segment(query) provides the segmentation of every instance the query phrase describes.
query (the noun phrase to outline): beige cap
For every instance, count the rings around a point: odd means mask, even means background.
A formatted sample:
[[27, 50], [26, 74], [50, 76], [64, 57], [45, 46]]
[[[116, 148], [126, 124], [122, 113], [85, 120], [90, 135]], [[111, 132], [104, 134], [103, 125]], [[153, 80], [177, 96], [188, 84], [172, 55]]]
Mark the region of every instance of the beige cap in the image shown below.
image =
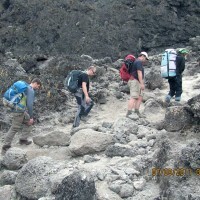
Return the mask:
[[145, 52], [141, 52], [140, 55], [144, 55], [145, 56], [148, 61], [149, 59], [148, 54]]

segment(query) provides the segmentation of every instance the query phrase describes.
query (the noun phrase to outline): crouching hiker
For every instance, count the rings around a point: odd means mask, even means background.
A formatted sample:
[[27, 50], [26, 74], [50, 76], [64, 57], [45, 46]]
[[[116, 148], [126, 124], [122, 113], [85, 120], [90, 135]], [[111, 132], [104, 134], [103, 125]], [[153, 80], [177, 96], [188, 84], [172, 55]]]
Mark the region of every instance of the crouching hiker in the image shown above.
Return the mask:
[[94, 76], [96, 72], [96, 67], [94, 66], [90, 66], [85, 72], [81, 71], [78, 77], [78, 88], [74, 95], [76, 99], [78, 107], [78, 109], [76, 113], [73, 125], [73, 127], [78, 127], [80, 124], [80, 120], [87, 116], [92, 108], [94, 104], [90, 97], [89, 96], [89, 87], [90, 83], [89, 78], [90, 76]]
[[128, 110], [126, 116], [127, 117], [132, 113], [132, 109], [134, 109], [135, 113], [140, 117], [142, 117], [142, 116], [139, 111], [140, 105], [142, 101], [143, 97], [143, 92], [145, 87], [144, 84], [144, 70], [143, 66], [146, 61], [150, 58], [148, 58], [148, 54], [145, 52], [141, 52], [139, 56], [134, 62], [130, 69], [130, 72], [131, 76], [128, 82], [128, 85], [130, 89], [130, 99], [128, 103]]
[[4, 143], [2, 147], [2, 154], [6, 154], [5, 153], [11, 146], [12, 141], [16, 133], [21, 131], [22, 132], [20, 136], [19, 143], [19, 144], [24, 145], [22, 144], [28, 145], [32, 143], [32, 142], [27, 139], [30, 135], [34, 121], [33, 116], [33, 107], [34, 99], [35, 93], [34, 95], [34, 90], [38, 89], [41, 87], [41, 83], [40, 79], [36, 78], [34, 78], [29, 85], [28, 83], [27, 83], [23, 81], [18, 81], [16, 82], [5, 92], [3, 100], [5, 106], [9, 107], [13, 115], [12, 124], [5, 138]]

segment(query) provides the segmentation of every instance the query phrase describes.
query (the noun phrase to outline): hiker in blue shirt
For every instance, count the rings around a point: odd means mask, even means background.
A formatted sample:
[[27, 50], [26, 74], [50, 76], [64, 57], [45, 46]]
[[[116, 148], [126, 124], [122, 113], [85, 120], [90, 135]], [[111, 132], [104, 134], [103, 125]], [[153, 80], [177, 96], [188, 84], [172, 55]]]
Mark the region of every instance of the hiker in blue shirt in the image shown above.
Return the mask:
[[170, 77], [168, 80], [169, 85], [170, 89], [169, 93], [168, 94], [165, 98], [165, 100], [168, 104], [169, 103], [172, 97], [175, 96], [175, 101], [179, 101], [181, 100], [182, 88], [182, 74], [185, 69], [185, 58], [188, 53], [188, 50], [183, 48], [178, 51], [178, 54], [176, 58], [176, 76], [174, 77]]
[[35, 97], [34, 90], [35, 90], [39, 89], [41, 87], [41, 83], [40, 79], [36, 78], [31, 81], [24, 93], [25, 94], [25, 98], [23, 98], [25, 102], [24, 103], [26, 107], [26, 110], [24, 111], [16, 110], [12, 110], [13, 114], [12, 124], [11, 127], [8, 132], [4, 141], [4, 144], [2, 148], [2, 154], [6, 154], [5, 153], [10, 147], [11, 149], [11, 143], [14, 137], [17, 132], [22, 131], [22, 133], [20, 136], [19, 142], [22, 146], [23, 144], [28, 145], [32, 143], [32, 142], [27, 140], [28, 136], [29, 136], [32, 129], [32, 126], [34, 122], [33, 115], [33, 111], [34, 95]]

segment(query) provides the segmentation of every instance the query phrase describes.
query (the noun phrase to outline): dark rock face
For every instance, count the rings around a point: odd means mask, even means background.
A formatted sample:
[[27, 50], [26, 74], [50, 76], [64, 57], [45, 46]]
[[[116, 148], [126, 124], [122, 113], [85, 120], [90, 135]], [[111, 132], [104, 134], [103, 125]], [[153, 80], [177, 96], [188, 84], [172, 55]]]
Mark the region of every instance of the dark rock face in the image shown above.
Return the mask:
[[190, 99], [188, 102], [188, 104], [189, 104], [192, 111], [195, 117], [196, 117], [200, 119], [200, 95], [199, 95], [195, 96], [195, 97]]
[[184, 165], [188, 167], [188, 166], [192, 168], [192, 169], [196, 169], [199, 168], [200, 162], [200, 147], [199, 143], [192, 143], [183, 149], [182, 150], [181, 154], [180, 159], [184, 164]]
[[95, 198], [95, 194], [96, 192], [94, 180], [92, 180], [92, 178], [85, 174], [77, 171], [78, 172], [75, 172], [71, 175], [65, 178], [60, 185], [57, 190], [55, 196], [57, 200], [94, 200]]
[[165, 119], [164, 128], [168, 131], [178, 131], [190, 125], [192, 121], [192, 117], [187, 107], [179, 106], [173, 106], [168, 108], [166, 113], [165, 115]]
[[160, 76], [160, 72], [157, 72], [152, 70], [151, 72], [150, 70], [150, 72], [146, 74], [145, 79], [147, 86], [147, 88], [154, 90], [154, 89], [158, 88], [160, 89], [162, 87], [163, 81], [162, 77]]
[[73, 0], [68, 1], [60, 0], [55, 1], [37, 0], [33, 1], [17, 0], [3, 0], [0, 4], [0, 32], [1, 36], [0, 41], [0, 52], [12, 51], [16, 55], [43, 53], [54, 54], [88, 54], [94, 57], [101, 57], [110, 56], [116, 58], [124, 55], [129, 52], [136, 52], [142, 50], [151, 50], [152, 48], [166, 46], [183, 43], [189, 41], [189, 38], [196, 36], [200, 34], [199, 15], [199, 8], [200, 4], [198, 0], [181, 0], [177, 1], [169, 0], [138, 0], [134, 1], [130, 0], [107, 1], [97, 0], [94, 1], [90, 0], [83, 1]]

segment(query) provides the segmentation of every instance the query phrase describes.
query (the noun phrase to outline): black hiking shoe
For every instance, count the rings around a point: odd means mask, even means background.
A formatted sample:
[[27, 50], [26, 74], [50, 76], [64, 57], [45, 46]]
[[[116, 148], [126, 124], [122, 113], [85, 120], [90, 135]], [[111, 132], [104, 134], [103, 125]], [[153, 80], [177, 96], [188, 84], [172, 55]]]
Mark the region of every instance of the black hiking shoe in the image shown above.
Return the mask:
[[131, 109], [130, 111], [129, 109], [126, 114], [126, 117], [130, 117], [128, 116], [132, 114], [132, 113]]
[[20, 145], [29, 145], [33, 142], [32, 141], [24, 140], [20, 139], [19, 142]]
[[138, 116], [140, 118], [146, 118], [144, 115], [139, 112], [139, 110], [135, 110], [135, 112]]
[[11, 145], [3, 145], [2, 148], [1, 154], [4, 155], [5, 155], [5, 154], [8, 150], [9, 149], [11, 148]]

